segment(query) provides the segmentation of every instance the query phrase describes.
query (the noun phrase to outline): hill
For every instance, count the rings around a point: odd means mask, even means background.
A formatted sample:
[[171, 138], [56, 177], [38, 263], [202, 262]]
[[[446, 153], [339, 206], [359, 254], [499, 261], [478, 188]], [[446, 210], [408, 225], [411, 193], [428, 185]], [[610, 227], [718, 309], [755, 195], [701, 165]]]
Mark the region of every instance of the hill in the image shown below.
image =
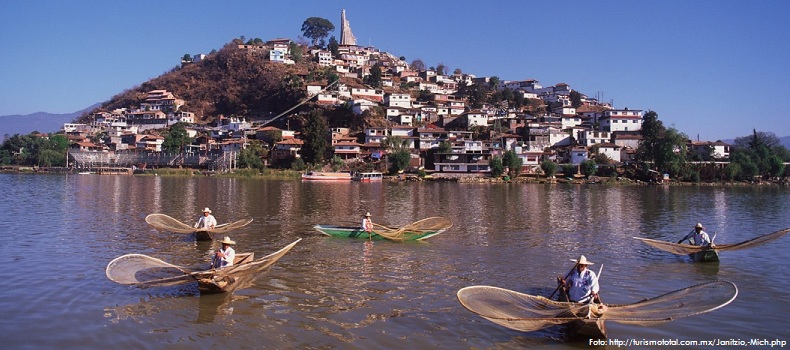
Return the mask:
[[201, 61], [174, 68], [169, 72], [117, 95], [101, 106], [100, 110], [110, 111], [114, 109], [139, 106], [151, 90], [165, 89], [174, 93], [176, 97], [187, 101], [182, 110], [194, 113], [198, 117], [224, 115], [241, 115], [253, 118], [264, 117], [281, 112], [298, 102], [304, 95], [303, 82], [318, 66], [311, 62], [304, 62], [293, 65], [284, 65], [264, 60], [262, 52], [238, 49], [240, 42], [237, 38], [217, 52], [209, 55]]

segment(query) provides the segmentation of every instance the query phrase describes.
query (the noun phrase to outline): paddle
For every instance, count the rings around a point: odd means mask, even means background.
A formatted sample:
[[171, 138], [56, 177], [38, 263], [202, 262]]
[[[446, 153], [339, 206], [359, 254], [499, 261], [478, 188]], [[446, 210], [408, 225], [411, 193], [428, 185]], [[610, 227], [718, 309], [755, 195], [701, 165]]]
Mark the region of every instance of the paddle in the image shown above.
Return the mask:
[[[567, 279], [574, 270], [578, 265], [578, 261], [573, 267], [565, 276], [563, 279], [563, 280], [567, 280]], [[548, 298], [548, 299], [552, 299], [553, 295], [559, 290], [562, 285], [560, 282], [557, 287], [551, 294]]]
[[[596, 285], [600, 279], [600, 277], [602, 273], [603, 263], [600, 266], [598, 273], [596, 276]], [[603, 304], [602, 299], [600, 296], [600, 294], [598, 294], [597, 298], [600, 304]], [[591, 298], [591, 302], [594, 303], [594, 299], [596, 298]]]

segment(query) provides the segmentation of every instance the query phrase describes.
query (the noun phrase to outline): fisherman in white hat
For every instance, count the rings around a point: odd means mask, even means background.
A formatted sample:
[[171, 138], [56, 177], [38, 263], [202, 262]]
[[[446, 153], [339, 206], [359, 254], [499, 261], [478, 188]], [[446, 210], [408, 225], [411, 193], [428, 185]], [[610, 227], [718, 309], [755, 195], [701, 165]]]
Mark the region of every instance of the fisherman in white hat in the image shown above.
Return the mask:
[[211, 213], [212, 211], [207, 207], [203, 209], [203, 214], [195, 224], [193, 227], [202, 230], [210, 230], [215, 228], [217, 224], [217, 220], [215, 218]]
[[588, 303], [598, 298], [599, 287], [597, 275], [586, 267], [593, 264], [582, 254], [579, 259], [570, 259], [577, 263], [571, 273], [564, 279], [558, 277], [564, 291], [566, 291], [569, 301], [581, 303]]
[[232, 266], [235, 258], [235, 251], [232, 246], [236, 244], [236, 242], [232, 240], [226, 235], [223, 240], [217, 240], [222, 244], [222, 248], [216, 251], [215, 255], [212, 261], [212, 268], [221, 268], [225, 267]]
[[698, 246], [702, 246], [711, 245], [711, 240], [708, 234], [704, 231], [704, 227], [701, 223], [697, 223], [692, 231], [687, 234], [687, 235], [677, 242], [679, 244], [685, 242], [683, 241], [688, 241], [690, 244], [693, 240], [694, 245]]
[[369, 234], [372, 232], [373, 228], [373, 224], [371, 218], [371, 214], [367, 211], [362, 220], [362, 224], [361, 226], [363, 230]]

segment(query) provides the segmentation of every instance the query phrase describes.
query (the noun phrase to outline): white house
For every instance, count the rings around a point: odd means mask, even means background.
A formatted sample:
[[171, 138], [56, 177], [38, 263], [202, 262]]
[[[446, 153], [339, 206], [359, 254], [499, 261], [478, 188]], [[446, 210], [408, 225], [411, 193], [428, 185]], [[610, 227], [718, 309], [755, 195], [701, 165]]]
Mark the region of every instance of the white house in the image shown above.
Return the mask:
[[613, 161], [618, 163], [621, 162], [621, 151], [622, 147], [612, 143], [603, 143], [597, 145], [598, 154], [603, 154]]
[[611, 142], [611, 133], [609, 132], [595, 131], [585, 130], [581, 130], [577, 132], [577, 143], [584, 146], [591, 146], [597, 144], [603, 144], [601, 143]]
[[392, 94], [387, 94], [384, 98], [384, 103], [389, 107], [395, 107], [410, 108], [412, 107], [411, 100], [411, 94], [394, 93], [390, 93]]
[[465, 113], [466, 120], [466, 124], [467, 128], [471, 128], [475, 126], [488, 126], [488, 118], [487, 114], [479, 110], [473, 110]]
[[603, 116], [599, 119], [600, 125], [600, 130], [612, 132], [619, 131], [637, 131], [641, 130], [642, 120], [642, 110], [631, 110], [625, 109], [623, 110], [610, 110], [604, 111]]

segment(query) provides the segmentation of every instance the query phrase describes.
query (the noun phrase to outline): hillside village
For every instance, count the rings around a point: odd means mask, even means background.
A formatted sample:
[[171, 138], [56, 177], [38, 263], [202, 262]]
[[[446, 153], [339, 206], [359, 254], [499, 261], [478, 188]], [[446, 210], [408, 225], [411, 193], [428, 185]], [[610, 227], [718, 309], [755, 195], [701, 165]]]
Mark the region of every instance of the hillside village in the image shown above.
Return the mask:
[[[618, 108], [574, 90], [565, 82], [546, 87], [534, 79], [511, 81], [462, 73], [459, 68], [450, 74], [444, 66], [426, 68], [375, 48], [357, 45], [343, 10], [341, 17], [341, 39], [333, 49], [314, 47], [285, 39], [234, 41], [236, 50], [252, 58], [292, 67], [302, 60], [338, 76], [310, 81], [308, 72], [301, 72], [303, 98], [300, 109], [268, 116], [222, 115], [202, 115], [189, 108], [190, 102], [165, 89], [148, 90], [139, 104], [92, 113], [85, 122], [65, 123], [63, 130], [70, 140], [69, 161], [72, 166], [88, 168], [108, 165], [144, 167], [193, 167], [224, 171], [232, 169], [240, 152], [256, 143], [269, 152], [260, 154], [267, 166], [289, 167], [301, 156], [306, 140], [302, 130], [290, 126], [289, 117], [310, 109], [343, 109], [366, 120], [363, 126], [331, 125], [326, 132], [327, 150], [323, 159], [339, 159], [346, 163], [363, 163], [373, 170], [387, 170], [386, 157], [391, 151], [392, 139], [401, 140], [411, 154], [410, 169], [449, 173], [487, 173], [493, 158], [512, 151], [522, 162], [521, 174], [540, 172], [540, 163], [547, 160], [562, 164], [578, 164], [595, 158], [596, 162], [617, 165], [633, 161], [640, 143], [644, 111], [639, 109]], [[717, 160], [729, 159], [730, 145], [720, 141], [687, 141], [688, 152], [702, 154]], [[164, 147], [167, 130], [175, 125], [182, 125], [192, 143], [181, 145], [179, 152], [166, 152]], [[212, 54], [186, 55], [181, 60], [182, 67], [204, 64]], [[483, 86], [508, 99], [493, 102], [478, 96]]]

